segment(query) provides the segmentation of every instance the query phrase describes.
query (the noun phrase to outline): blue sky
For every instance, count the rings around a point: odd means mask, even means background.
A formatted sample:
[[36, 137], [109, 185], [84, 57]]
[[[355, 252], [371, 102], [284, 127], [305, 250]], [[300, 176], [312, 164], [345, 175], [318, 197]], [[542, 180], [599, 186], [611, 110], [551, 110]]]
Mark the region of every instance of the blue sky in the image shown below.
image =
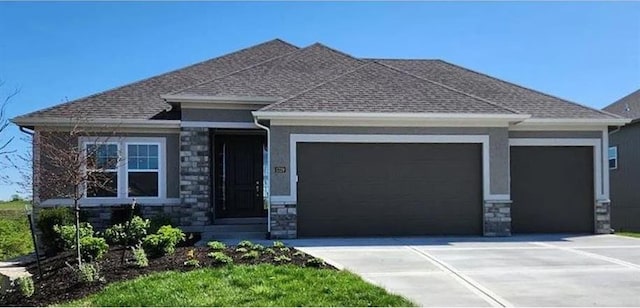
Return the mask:
[[[418, 58], [439, 58], [513, 82], [596, 108], [601, 108], [640, 87], [640, 3], [626, 2], [473, 2], [451, 3], [434, 2], [368, 3], [228, 3], [201, 2], [87, 3], [26, 3], [0, 2], [0, 79], [7, 81], [0, 94], [17, 87], [21, 90], [9, 107], [10, 117], [101, 91], [275, 38], [281, 38], [299, 46], [320, 42], [359, 57]], [[0, 184], [0, 199], [8, 198], [18, 188]], [[25, 143], [13, 142], [16, 151], [24, 151]], [[4, 137], [20, 134], [13, 127]]]

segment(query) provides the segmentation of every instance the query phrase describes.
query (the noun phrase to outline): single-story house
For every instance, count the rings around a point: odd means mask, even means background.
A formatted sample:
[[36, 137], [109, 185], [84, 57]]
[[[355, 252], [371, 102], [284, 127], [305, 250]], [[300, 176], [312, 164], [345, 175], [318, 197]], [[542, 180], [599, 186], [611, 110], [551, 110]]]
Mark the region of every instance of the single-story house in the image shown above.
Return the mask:
[[638, 183], [640, 183], [640, 89], [603, 108], [607, 111], [633, 120], [628, 124], [622, 127], [610, 130], [609, 158], [610, 182], [611, 187], [610, 192], [612, 203], [611, 215], [612, 219], [612, 226], [615, 230], [640, 231], [640, 195]]
[[[12, 122], [39, 135], [45, 131], [63, 131], [74, 125], [72, 118], [81, 113], [87, 130], [106, 125], [122, 138], [117, 142], [96, 145], [88, 136], [78, 141], [85, 146], [100, 147], [105, 160], [110, 154], [124, 156], [127, 163], [112, 169], [115, 192], [94, 192], [81, 200], [84, 208], [93, 209], [99, 219], [108, 219], [111, 206], [130, 203], [134, 197], [146, 214], [164, 212], [186, 229], [215, 230], [216, 224], [258, 224], [262, 234], [275, 238], [342, 236], [463, 235], [505, 236], [514, 233], [610, 233], [608, 149], [609, 129], [628, 123], [627, 119], [511, 83], [440, 60], [386, 59], [358, 58], [318, 43], [302, 48], [277, 39], [193, 65], [90, 96], [14, 118]], [[41, 207], [69, 204], [69, 200], [40, 195], [36, 184], [34, 200]], [[35, 163], [42, 154], [34, 143]]]

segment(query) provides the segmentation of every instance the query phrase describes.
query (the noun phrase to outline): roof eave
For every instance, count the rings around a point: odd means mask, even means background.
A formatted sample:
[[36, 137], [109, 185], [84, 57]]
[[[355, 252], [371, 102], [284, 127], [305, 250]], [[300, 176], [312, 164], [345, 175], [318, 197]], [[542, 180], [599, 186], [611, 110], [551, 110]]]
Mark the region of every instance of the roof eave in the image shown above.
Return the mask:
[[216, 96], [194, 95], [181, 95], [174, 94], [170, 95], [161, 95], [161, 98], [165, 100], [168, 103], [214, 103], [226, 103], [224, 104], [233, 103], [244, 104], [248, 103], [253, 104], [259, 104], [268, 105], [276, 102], [280, 100], [279, 98], [269, 97], [247, 96]]
[[102, 125], [108, 125], [115, 128], [180, 128], [180, 120], [160, 120], [138, 119], [124, 119], [102, 118], [89, 118], [85, 119], [69, 118], [57, 118], [51, 117], [43, 118], [31, 117], [27, 118], [17, 117], [9, 120], [20, 127], [30, 128], [37, 127], [98, 127]]

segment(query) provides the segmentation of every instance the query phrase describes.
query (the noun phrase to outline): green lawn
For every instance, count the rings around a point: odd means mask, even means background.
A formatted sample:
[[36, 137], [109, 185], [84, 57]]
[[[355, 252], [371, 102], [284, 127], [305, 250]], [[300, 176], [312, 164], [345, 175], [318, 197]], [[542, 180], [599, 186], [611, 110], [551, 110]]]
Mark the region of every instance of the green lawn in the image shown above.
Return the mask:
[[614, 234], [619, 235], [633, 237], [635, 237], [640, 238], [640, 232], [617, 232]]
[[264, 264], [249, 266], [233, 266], [218, 268], [209, 268], [186, 272], [164, 272], [112, 284], [100, 292], [84, 299], [65, 304], [71, 306], [414, 306], [411, 302], [399, 296], [387, 293], [384, 289], [371, 285], [352, 273], [341, 271], [290, 266], [276, 266]]
[[28, 221], [27, 221], [24, 209], [25, 203], [24, 201], [12, 201], [8, 202], [0, 202], [0, 261], [29, 253], [34, 250], [29, 229]]

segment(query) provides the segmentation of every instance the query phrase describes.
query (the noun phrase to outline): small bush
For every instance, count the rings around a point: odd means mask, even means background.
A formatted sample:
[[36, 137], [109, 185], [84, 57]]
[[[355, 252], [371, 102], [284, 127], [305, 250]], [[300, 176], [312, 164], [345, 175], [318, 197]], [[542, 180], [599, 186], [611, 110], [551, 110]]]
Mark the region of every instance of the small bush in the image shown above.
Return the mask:
[[321, 267], [326, 265], [325, 261], [319, 258], [310, 258], [305, 262], [305, 266], [308, 267], [317, 267], [315, 268]]
[[289, 252], [290, 250], [290, 248], [288, 247], [282, 247], [277, 249], [281, 252]]
[[233, 259], [222, 252], [211, 252], [206, 255], [211, 258], [212, 258], [212, 263], [215, 264], [231, 264], [233, 263]]
[[266, 248], [263, 245], [259, 244], [254, 244], [252, 248], [253, 250], [262, 251]]
[[211, 250], [222, 250], [226, 249], [226, 244], [223, 243], [218, 241], [210, 241], [212, 242], [208, 242], [207, 245]]
[[64, 207], [58, 208], [49, 208], [43, 209], [38, 212], [36, 225], [41, 232], [41, 239], [47, 249], [53, 252], [59, 252], [64, 249], [57, 240], [58, 236], [54, 229], [54, 225], [70, 225], [74, 223], [75, 219], [72, 211], [68, 208]]
[[285, 255], [282, 255], [274, 257], [274, 261], [278, 263], [287, 263], [291, 261], [291, 258], [290, 258]]
[[245, 253], [249, 251], [249, 249], [242, 247], [238, 247], [240, 248], [236, 248], [235, 252], [241, 253]]
[[306, 254], [301, 251], [296, 251], [293, 255], [293, 256], [298, 257], [304, 257], [305, 255]]
[[266, 253], [270, 254], [274, 254], [276, 253], [274, 249], [270, 248], [267, 248], [263, 251]]
[[247, 240], [242, 240], [244, 241], [240, 241], [237, 245], [237, 247], [245, 248], [250, 249], [252, 249], [254, 245], [252, 242]]
[[257, 259], [260, 255], [261, 254], [257, 251], [253, 250], [249, 252], [242, 255], [241, 256], [242, 259], [253, 260], [253, 259]]
[[80, 243], [80, 248], [83, 261], [92, 262], [101, 259], [108, 250], [109, 246], [104, 238], [90, 236], [81, 238]]
[[188, 267], [200, 267], [200, 263], [199, 260], [195, 259], [191, 259], [184, 262], [184, 265]]
[[136, 266], [140, 267], [141, 268], [146, 267], [149, 265], [147, 256], [143, 248], [139, 246], [137, 247], [132, 248], [132, 252], [135, 262]]
[[166, 214], [162, 213], [159, 213], [151, 218], [150, 220], [150, 224], [148, 232], [151, 234], [156, 233], [161, 227], [166, 225], [173, 226], [175, 226], [174, 225], [170, 216]]
[[167, 225], [160, 228], [156, 234], [152, 234], [147, 236], [143, 239], [142, 246], [147, 253], [152, 257], [159, 257], [168, 254], [172, 254], [175, 252], [175, 248], [178, 243], [185, 240], [185, 235], [180, 229], [172, 227]]
[[274, 241], [272, 247], [275, 248], [283, 248], [287, 246], [281, 241]]
[[84, 263], [78, 267], [78, 279], [80, 282], [91, 283], [101, 281], [104, 279], [101, 277], [99, 268], [96, 264], [90, 263]]
[[[55, 225], [53, 228], [57, 235], [56, 242], [60, 243], [61, 247], [65, 250], [70, 250], [75, 248], [76, 242], [76, 228], [74, 223], [70, 225]], [[89, 223], [80, 223], [80, 239], [93, 236], [94, 233], [93, 228]]]
[[32, 277], [28, 276], [24, 276], [26, 277], [19, 277], [16, 281], [17, 287], [21, 294], [25, 297], [30, 297], [34, 294], [35, 290], [34, 283]]
[[131, 220], [127, 221], [123, 224], [117, 224], [105, 230], [104, 234], [106, 239], [110, 244], [127, 246], [128, 248], [139, 244], [147, 234], [147, 231], [150, 227], [150, 221], [147, 219], [143, 219], [139, 216], [134, 216]]

